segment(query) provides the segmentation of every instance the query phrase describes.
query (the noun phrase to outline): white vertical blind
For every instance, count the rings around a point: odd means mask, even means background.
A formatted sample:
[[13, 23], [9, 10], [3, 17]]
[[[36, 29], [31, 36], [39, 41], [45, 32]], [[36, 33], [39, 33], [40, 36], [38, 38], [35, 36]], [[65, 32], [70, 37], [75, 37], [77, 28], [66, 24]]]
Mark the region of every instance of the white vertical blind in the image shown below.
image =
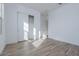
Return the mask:
[[1, 16], [1, 2], [0, 4], [0, 18]]
[[2, 32], [2, 6], [0, 2], [0, 35]]

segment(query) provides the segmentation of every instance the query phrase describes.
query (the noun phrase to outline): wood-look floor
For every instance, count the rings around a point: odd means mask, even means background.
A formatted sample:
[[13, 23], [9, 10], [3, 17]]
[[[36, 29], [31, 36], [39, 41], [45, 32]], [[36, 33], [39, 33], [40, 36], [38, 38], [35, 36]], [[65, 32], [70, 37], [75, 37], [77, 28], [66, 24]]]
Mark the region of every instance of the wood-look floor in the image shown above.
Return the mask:
[[25, 42], [20, 42], [13, 44], [7, 45], [4, 50], [2, 54], [2, 56], [79, 56], [79, 46], [74, 45], [63, 42], [58, 41], [51, 39], [48, 39], [44, 40], [42, 44], [38, 47], [35, 47], [31, 42], [23, 41]]

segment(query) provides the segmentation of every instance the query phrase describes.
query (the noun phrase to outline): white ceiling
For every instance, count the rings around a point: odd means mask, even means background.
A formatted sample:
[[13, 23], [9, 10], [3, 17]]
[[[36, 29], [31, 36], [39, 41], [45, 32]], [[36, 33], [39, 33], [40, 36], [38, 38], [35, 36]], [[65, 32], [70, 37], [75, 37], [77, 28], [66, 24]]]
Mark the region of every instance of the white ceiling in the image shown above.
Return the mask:
[[60, 5], [57, 3], [26, 3], [22, 5], [26, 6], [24, 7], [28, 7], [36, 10], [42, 13], [43, 14], [47, 14], [48, 12], [48, 11], [52, 10], [52, 11], [61, 6], [65, 4]]

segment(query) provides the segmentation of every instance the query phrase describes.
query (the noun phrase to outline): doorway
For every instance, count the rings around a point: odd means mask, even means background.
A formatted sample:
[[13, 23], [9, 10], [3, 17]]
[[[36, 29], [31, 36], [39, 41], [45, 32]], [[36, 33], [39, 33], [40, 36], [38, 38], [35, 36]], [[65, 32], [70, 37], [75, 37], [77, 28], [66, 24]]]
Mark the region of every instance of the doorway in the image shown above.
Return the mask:
[[30, 40], [34, 40], [34, 16], [30, 15], [28, 15], [28, 21], [29, 27], [28, 38]]

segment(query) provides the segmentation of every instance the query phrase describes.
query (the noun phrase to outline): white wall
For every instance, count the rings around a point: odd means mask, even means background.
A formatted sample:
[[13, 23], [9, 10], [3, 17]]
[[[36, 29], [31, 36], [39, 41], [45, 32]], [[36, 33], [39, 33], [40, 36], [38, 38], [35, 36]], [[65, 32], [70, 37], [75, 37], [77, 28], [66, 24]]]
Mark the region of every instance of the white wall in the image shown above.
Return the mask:
[[17, 8], [16, 4], [4, 4], [4, 12], [5, 22], [6, 26], [5, 24], [5, 29], [6, 35], [5, 33], [6, 39], [6, 43], [12, 43], [17, 42]]
[[[18, 12], [25, 14], [26, 18], [24, 19], [27, 19], [23, 21], [27, 23], [28, 23], [29, 17], [28, 19], [28, 15], [33, 15], [34, 17], [34, 26], [36, 29], [36, 39], [39, 39], [39, 35], [40, 27], [40, 13], [38, 11], [31, 9], [28, 7], [18, 6]], [[21, 35], [22, 35], [22, 34], [21, 33]], [[21, 38], [22, 38], [22, 37], [21, 36]]]
[[62, 41], [74, 44], [79, 45], [79, 4], [69, 4], [65, 5], [57, 9], [56, 10], [49, 13], [49, 20], [48, 23], [49, 21], [48, 28], [48, 37], [54, 39], [61, 41]]
[[44, 14], [41, 14], [41, 27], [40, 25], [41, 29], [41, 34], [44, 35], [42, 34], [47, 35], [48, 33], [48, 16]]
[[[35, 17], [35, 26], [37, 30], [36, 34], [37, 32], [37, 38], [40, 36], [38, 34], [40, 33], [38, 32], [40, 29], [40, 13], [32, 9], [30, 9], [19, 4], [5, 4], [4, 8], [6, 9], [4, 10], [5, 14], [4, 16], [5, 16], [6, 24], [5, 28], [6, 26], [5, 30], [6, 28], [6, 40], [7, 44], [12, 43], [18, 42], [17, 41], [18, 37], [17, 28], [17, 12], [23, 13], [27, 15], [31, 14], [29, 15], [34, 15]], [[23, 35], [22, 33], [21, 35]], [[27, 17], [27, 16], [26, 15], [26, 17]], [[22, 28], [23, 28], [23, 27], [22, 26]], [[22, 36], [22, 38], [23, 38], [23, 37]]]
[[0, 54], [1, 54], [5, 46], [5, 25], [4, 21], [5, 23], [4, 18], [4, 4], [0, 4], [0, 9], [1, 9], [0, 13], [0, 17], [2, 17], [2, 33], [0, 35]]

